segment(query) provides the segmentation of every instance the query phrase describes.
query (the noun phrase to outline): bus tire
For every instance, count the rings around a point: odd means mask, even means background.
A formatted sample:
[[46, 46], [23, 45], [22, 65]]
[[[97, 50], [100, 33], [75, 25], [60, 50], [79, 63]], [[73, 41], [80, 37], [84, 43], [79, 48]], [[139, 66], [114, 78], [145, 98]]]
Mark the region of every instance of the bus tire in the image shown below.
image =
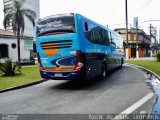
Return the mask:
[[122, 68], [123, 62], [123, 57], [121, 60], [120, 68]]
[[104, 80], [105, 79], [107, 75], [107, 71], [106, 64], [103, 63], [101, 69], [101, 76], [100, 74], [101, 80]]

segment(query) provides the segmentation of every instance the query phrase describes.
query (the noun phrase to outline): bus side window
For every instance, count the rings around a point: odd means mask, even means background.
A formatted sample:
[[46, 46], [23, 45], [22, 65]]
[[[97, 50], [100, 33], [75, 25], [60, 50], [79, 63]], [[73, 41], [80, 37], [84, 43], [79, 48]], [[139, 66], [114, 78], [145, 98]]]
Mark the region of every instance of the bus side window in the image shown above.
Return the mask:
[[119, 44], [118, 40], [119, 42], [118, 37], [119, 36], [115, 35], [115, 41], [114, 41], [116, 45], [117, 50], [119, 48]]
[[85, 31], [88, 31], [88, 26], [87, 22], [84, 22]]
[[106, 29], [105, 33], [106, 39], [106, 45], [110, 45], [110, 40], [109, 33]]
[[112, 45], [112, 36], [110, 31], [109, 33], [109, 41], [111, 47]]
[[112, 32], [111, 34], [112, 40], [111, 45], [112, 47], [116, 47], [116, 42], [115, 44], [116, 38], [116, 37]]

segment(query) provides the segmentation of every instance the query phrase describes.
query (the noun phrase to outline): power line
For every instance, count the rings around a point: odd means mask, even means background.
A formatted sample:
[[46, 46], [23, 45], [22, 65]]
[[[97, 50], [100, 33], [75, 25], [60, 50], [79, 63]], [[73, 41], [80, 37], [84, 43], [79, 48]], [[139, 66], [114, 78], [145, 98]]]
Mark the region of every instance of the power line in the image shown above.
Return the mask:
[[140, 10], [140, 11], [144, 9], [147, 5], [153, 1], [154, 0], [149, 0]]
[[150, 22], [159, 22], [160, 20], [156, 19], [158, 20], [149, 20], [141, 22], [141, 23]]

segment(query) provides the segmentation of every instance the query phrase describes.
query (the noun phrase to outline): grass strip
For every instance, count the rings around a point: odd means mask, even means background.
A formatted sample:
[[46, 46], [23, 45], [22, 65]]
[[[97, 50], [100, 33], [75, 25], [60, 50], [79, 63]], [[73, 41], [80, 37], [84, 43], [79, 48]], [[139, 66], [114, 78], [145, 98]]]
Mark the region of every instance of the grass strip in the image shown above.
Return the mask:
[[34, 66], [30, 66], [32, 67], [22, 67], [21, 72], [22, 73], [15, 75], [17, 76], [5, 77], [0, 76], [0, 90], [2, 90], [13, 87], [22, 85], [32, 82], [42, 79], [40, 78], [39, 69], [39, 68]]
[[160, 76], [160, 62], [158, 62], [154, 60], [127, 60], [126, 63], [134, 64], [145, 68], [150, 70]]

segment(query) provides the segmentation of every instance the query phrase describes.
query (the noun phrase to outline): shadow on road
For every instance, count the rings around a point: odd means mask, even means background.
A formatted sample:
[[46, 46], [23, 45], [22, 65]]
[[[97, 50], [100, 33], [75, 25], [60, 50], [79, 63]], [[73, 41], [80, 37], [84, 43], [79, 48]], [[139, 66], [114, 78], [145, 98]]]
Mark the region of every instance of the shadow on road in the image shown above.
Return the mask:
[[60, 83], [50, 88], [52, 89], [56, 89], [69, 90], [81, 90], [85, 89], [83, 90], [90, 89], [96, 89], [97, 87], [101, 87], [103, 89], [102, 85], [103, 86], [109, 85], [107, 86], [111, 85], [114, 81], [114, 80], [109, 79], [113, 74], [125, 68], [119, 69], [120, 68], [116, 69], [115, 69], [109, 72], [108, 73], [106, 79], [102, 80], [101, 80], [98, 78], [97, 78], [90, 80], [74, 81], [75, 80], [70, 81], [66, 81], [62, 83]]

